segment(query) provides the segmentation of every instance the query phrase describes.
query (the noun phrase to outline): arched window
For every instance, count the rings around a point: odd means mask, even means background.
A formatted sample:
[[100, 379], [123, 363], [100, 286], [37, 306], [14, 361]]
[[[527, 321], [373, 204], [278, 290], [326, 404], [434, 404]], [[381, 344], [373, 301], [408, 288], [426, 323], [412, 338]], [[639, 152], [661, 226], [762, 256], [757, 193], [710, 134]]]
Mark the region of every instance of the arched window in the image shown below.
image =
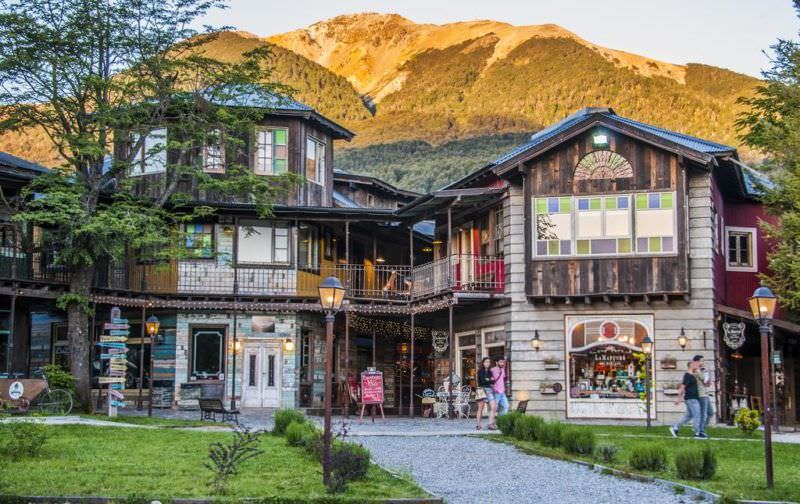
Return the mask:
[[622, 178], [629, 178], [633, 176], [633, 168], [627, 159], [617, 153], [607, 150], [599, 150], [588, 153], [580, 160], [576, 166], [574, 174], [575, 180], [607, 179]]

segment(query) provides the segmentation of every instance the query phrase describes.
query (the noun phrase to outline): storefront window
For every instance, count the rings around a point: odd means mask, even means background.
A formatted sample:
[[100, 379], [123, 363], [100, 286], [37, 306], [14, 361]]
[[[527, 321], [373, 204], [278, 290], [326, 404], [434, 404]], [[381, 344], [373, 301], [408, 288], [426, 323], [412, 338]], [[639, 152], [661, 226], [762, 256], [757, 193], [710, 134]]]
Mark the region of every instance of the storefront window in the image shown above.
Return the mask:
[[644, 415], [645, 383], [645, 355], [641, 347], [642, 340], [648, 335], [652, 338], [652, 322], [649, 316], [633, 316], [629, 319], [568, 317], [568, 368], [570, 417], [621, 418], [639, 418]]
[[8, 366], [9, 360], [10, 332], [10, 315], [8, 311], [0, 310], [0, 373], [6, 373], [10, 371]]
[[224, 333], [222, 329], [194, 329], [192, 336], [192, 376], [201, 379], [218, 379], [222, 369]]

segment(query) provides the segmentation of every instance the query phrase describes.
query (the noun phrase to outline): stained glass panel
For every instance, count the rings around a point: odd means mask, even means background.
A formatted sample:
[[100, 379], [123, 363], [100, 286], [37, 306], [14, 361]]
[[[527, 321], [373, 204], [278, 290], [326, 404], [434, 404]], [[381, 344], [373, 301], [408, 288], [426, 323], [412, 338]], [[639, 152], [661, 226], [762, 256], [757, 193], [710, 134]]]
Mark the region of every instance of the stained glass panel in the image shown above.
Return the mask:
[[606, 150], [600, 150], [587, 153], [578, 163], [576, 167], [574, 176], [576, 180], [606, 179], [621, 178], [628, 178], [633, 176], [633, 169], [629, 162], [622, 156], [614, 152]]

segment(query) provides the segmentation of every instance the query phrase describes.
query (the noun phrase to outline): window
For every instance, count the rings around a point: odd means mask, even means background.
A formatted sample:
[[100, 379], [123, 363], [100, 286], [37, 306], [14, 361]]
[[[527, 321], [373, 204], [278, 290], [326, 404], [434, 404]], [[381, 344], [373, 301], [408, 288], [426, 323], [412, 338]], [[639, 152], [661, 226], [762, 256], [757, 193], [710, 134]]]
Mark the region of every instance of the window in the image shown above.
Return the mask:
[[8, 366], [10, 362], [10, 356], [9, 351], [13, 342], [11, 341], [10, 328], [10, 312], [6, 310], [0, 310], [0, 372], [4, 373], [11, 372]]
[[504, 217], [503, 208], [501, 207], [496, 209], [494, 215], [494, 254], [498, 256], [504, 255]]
[[727, 269], [734, 271], [757, 271], [757, 266], [755, 261], [756, 253], [756, 228], [726, 227], [727, 259]]
[[255, 264], [289, 264], [289, 229], [287, 224], [278, 222], [274, 223], [259, 221], [242, 221], [238, 235], [238, 255], [237, 259], [238, 263]]
[[249, 360], [248, 365], [248, 387], [256, 387], [256, 365], [257, 355], [253, 353], [248, 355]]
[[316, 227], [305, 225], [301, 225], [298, 234], [298, 267], [303, 268], [310, 268], [314, 269], [319, 267], [319, 233]]
[[564, 197], [538, 197], [533, 199], [534, 213], [534, 254], [539, 257], [600, 256], [607, 255], [656, 254], [674, 253], [676, 224], [675, 193], [671, 192]]
[[275, 355], [271, 353], [268, 357], [268, 387], [275, 387]]
[[367, 194], [367, 206], [369, 207], [373, 207], [375, 206], [375, 202], [374, 195], [370, 194]]
[[62, 369], [70, 369], [70, 351], [68, 333], [68, 327], [66, 323], [57, 323], [52, 325], [52, 341], [51, 345], [52, 351], [52, 364], [60, 365]]
[[711, 212], [711, 236], [712, 254], [719, 254], [719, 217], [716, 208], [712, 205]]
[[642, 253], [667, 253], [675, 251], [675, 222], [674, 193], [670, 192], [662, 193], [640, 193], [635, 195], [636, 218], [636, 251]]
[[225, 338], [223, 329], [197, 328], [192, 329], [192, 357], [191, 362], [192, 366], [191, 373], [193, 377], [201, 379], [219, 379], [220, 375], [223, 371], [223, 346]]
[[254, 173], [261, 175], [280, 175], [287, 173], [288, 147], [288, 130], [284, 129], [256, 129], [256, 148]]
[[630, 195], [588, 197], [577, 198], [576, 235], [576, 254], [583, 255], [628, 254], [632, 252]]
[[[166, 171], [167, 161], [167, 132], [166, 128], [159, 128], [147, 132], [141, 145], [135, 152], [131, 152], [130, 157], [130, 172], [133, 176], [155, 173], [162, 173]], [[131, 149], [135, 148], [141, 137], [141, 134], [132, 134], [130, 141]]]
[[204, 144], [203, 153], [203, 171], [210, 173], [224, 173], [225, 169], [225, 163], [224, 140], [221, 130], [212, 130], [207, 136]]
[[307, 137], [306, 156], [306, 178], [311, 181], [321, 185], [325, 185], [325, 144], [309, 136]]
[[212, 258], [214, 254], [214, 224], [203, 224], [195, 223], [195, 224], [185, 224], [185, 247], [189, 256], [195, 258]]

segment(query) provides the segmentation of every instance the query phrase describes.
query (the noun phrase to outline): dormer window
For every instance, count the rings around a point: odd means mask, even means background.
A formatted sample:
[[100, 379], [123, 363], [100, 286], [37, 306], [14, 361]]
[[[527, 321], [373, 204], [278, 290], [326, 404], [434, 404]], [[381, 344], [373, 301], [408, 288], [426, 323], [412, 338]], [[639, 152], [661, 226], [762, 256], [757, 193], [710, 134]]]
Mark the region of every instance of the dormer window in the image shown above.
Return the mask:
[[306, 178], [310, 181], [320, 185], [325, 185], [325, 144], [311, 136], [307, 137], [306, 156]]
[[131, 135], [130, 142], [131, 149], [136, 149], [130, 153], [130, 174], [134, 176], [165, 172], [167, 164], [167, 132], [166, 128], [157, 128], [150, 131], [144, 134], [144, 139], [140, 142], [142, 135], [135, 133]]
[[256, 130], [256, 145], [254, 173], [260, 175], [281, 175], [287, 173], [288, 151], [288, 130], [284, 128], [264, 128]]
[[218, 128], [209, 132], [205, 140], [203, 148], [203, 171], [207, 173], [225, 173], [225, 161], [223, 137], [222, 133]]

